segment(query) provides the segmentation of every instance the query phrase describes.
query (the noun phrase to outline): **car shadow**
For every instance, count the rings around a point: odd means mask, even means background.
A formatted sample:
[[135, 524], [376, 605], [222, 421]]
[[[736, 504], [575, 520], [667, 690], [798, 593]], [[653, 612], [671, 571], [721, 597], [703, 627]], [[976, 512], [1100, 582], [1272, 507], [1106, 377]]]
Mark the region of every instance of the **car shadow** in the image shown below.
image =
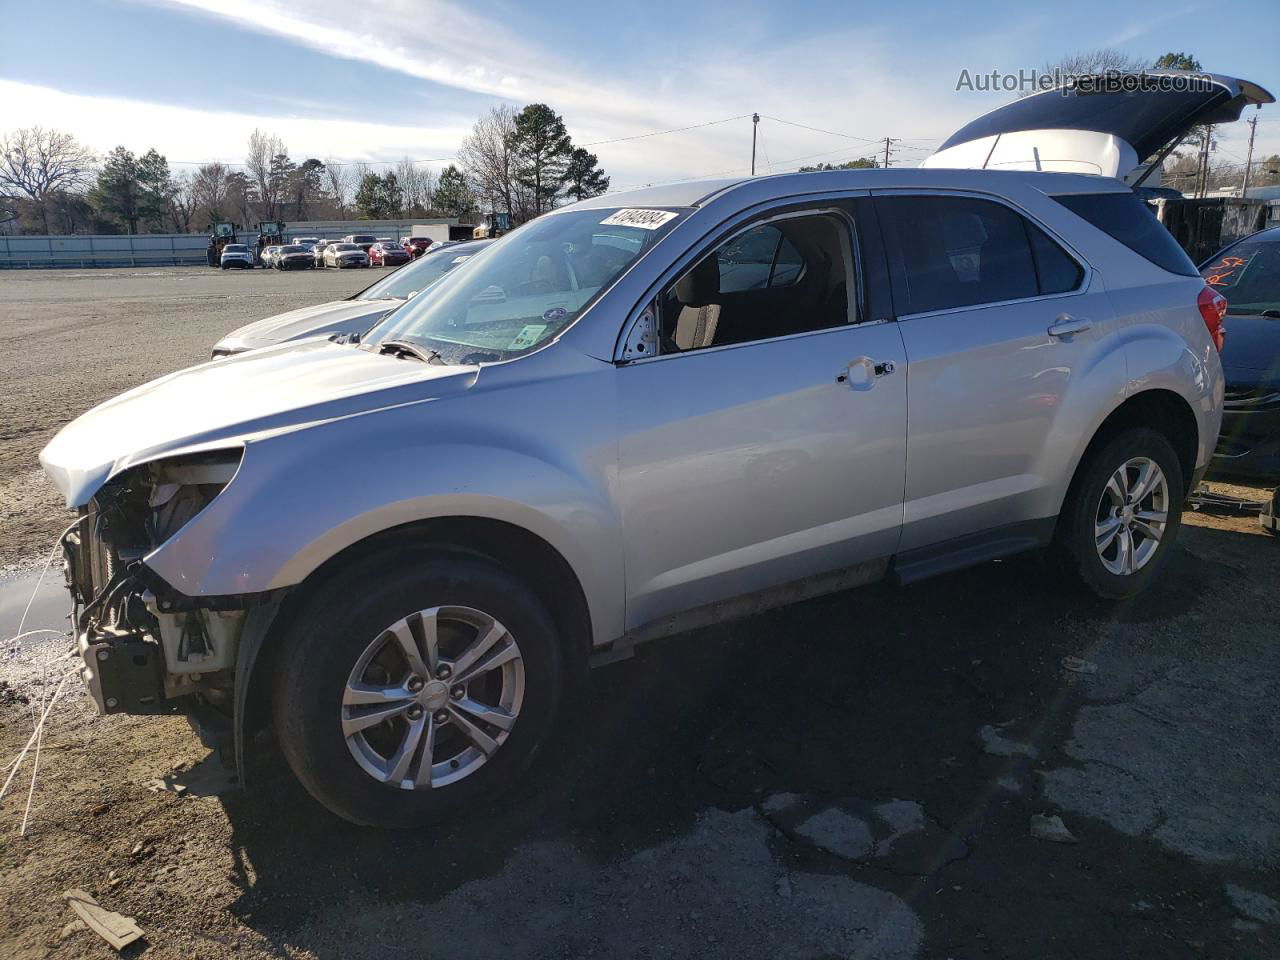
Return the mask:
[[[539, 841], [568, 842], [585, 862], [607, 864], [685, 833], [709, 810], [742, 811], [782, 792], [817, 798], [912, 799], [951, 837], [975, 838], [993, 815], [994, 781], [1021, 762], [985, 755], [976, 733], [986, 725], [1007, 724], [1005, 735], [1049, 746], [1067, 739], [1077, 703], [1062, 658], [1087, 654], [1088, 639], [1104, 624], [1138, 623], [1175, 616], [1200, 604], [1206, 587], [1203, 555], [1215, 539], [1236, 535], [1196, 528], [1185, 535], [1160, 582], [1136, 601], [1108, 605], [1083, 596], [1035, 555], [997, 562], [901, 589], [885, 584], [844, 592], [640, 647], [633, 659], [595, 671], [590, 691], [570, 707], [527, 779], [507, 795], [457, 821], [415, 832], [355, 828], [328, 814], [299, 787], [269, 743], [252, 769], [250, 790], [221, 797], [232, 825], [238, 917], [274, 941], [312, 949], [296, 939], [302, 917], [357, 895], [384, 903], [429, 904], [500, 870], [516, 850]], [[919, 896], [926, 878], [883, 876], [867, 879], [910, 900]], [[839, 867], [819, 860], [809, 866], [819, 872]]]

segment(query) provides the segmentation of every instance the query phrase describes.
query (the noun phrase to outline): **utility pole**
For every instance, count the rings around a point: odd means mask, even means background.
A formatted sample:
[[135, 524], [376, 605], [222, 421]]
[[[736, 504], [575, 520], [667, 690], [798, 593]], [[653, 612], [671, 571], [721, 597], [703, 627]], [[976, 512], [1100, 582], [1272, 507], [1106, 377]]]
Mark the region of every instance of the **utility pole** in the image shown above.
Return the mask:
[[758, 113], [753, 113], [752, 119], [753, 125], [752, 150], [751, 161], [751, 176], [754, 177], [756, 170], [756, 156], [757, 130], [760, 117]]
[[892, 142], [896, 142], [896, 138], [885, 137], [884, 139], [885, 145], [883, 166], [886, 168], [890, 165], [890, 146]]
[[1247, 156], [1241, 191], [1241, 199], [1246, 197], [1250, 178], [1255, 135], [1256, 133], [1256, 125], [1258, 121], [1256, 115], [1248, 121], [1251, 128], [1248, 146]]

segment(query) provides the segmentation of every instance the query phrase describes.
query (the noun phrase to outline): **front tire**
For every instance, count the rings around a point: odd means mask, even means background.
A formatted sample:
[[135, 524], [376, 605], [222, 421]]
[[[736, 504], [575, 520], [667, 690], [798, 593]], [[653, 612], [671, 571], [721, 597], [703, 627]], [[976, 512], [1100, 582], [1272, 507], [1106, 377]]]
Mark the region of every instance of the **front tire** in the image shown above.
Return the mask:
[[304, 787], [325, 807], [353, 824], [410, 828], [430, 823], [495, 798], [526, 771], [550, 731], [562, 696], [564, 660], [552, 619], [531, 589], [498, 564], [463, 552], [418, 549], [379, 555], [342, 574], [342, 590], [316, 589], [284, 638], [274, 698], [276, 731], [285, 757]]
[[1164, 567], [1181, 522], [1181, 509], [1185, 494], [1181, 463], [1169, 442], [1162, 434], [1145, 427], [1127, 428], [1093, 451], [1081, 465], [1059, 521], [1056, 550], [1086, 588], [1103, 599], [1130, 599], [1148, 587]]

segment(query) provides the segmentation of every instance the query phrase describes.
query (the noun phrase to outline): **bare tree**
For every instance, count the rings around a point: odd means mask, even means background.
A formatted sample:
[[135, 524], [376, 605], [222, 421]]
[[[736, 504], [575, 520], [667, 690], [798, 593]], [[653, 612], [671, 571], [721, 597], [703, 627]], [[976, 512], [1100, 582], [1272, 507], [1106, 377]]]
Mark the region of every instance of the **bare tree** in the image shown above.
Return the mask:
[[70, 135], [56, 130], [36, 126], [18, 130], [0, 140], [0, 186], [6, 194], [18, 198], [25, 197], [38, 208], [45, 234], [49, 229], [49, 202], [56, 195], [78, 191], [88, 184], [95, 155]]
[[249, 138], [246, 166], [257, 190], [258, 198], [262, 207], [263, 219], [275, 218], [281, 185], [277, 158], [283, 156], [287, 158], [287, 149], [281, 138], [273, 134], [264, 133], [256, 128]]
[[326, 158], [324, 162], [328, 191], [336, 208], [336, 212], [339, 218], [345, 217], [349, 198], [352, 192], [352, 184], [349, 170], [344, 164], [331, 158]]
[[425, 215], [431, 204], [431, 189], [433, 177], [429, 168], [418, 164], [406, 157], [397, 163], [394, 170], [397, 181], [402, 193], [404, 209], [407, 214], [420, 216]]
[[[1044, 63], [1040, 69], [1042, 74], [1065, 79], [1071, 76], [1104, 74], [1112, 71], [1122, 73], [1132, 73], [1140, 71], [1151, 66], [1146, 60], [1116, 49], [1104, 47], [1078, 52], [1064, 56], [1057, 60]], [[1039, 92], [1039, 88], [1021, 90], [1019, 96], [1026, 96]]]
[[197, 188], [197, 174], [183, 173], [172, 177], [165, 198], [165, 215], [172, 225], [174, 232], [181, 233], [189, 233], [199, 225], [194, 223], [199, 202], [199, 196]]
[[502, 105], [493, 108], [476, 122], [471, 133], [463, 140], [458, 151], [458, 159], [462, 168], [475, 185], [476, 190], [495, 211], [506, 212], [515, 223], [524, 220], [526, 211], [531, 205], [527, 192], [516, 179], [517, 160], [512, 144], [516, 129], [517, 111], [510, 106]]
[[203, 226], [198, 221], [203, 219], [212, 222], [223, 220], [230, 215], [228, 169], [226, 165], [218, 162], [202, 164], [196, 171], [191, 180], [191, 191], [196, 205], [192, 215], [197, 227]]

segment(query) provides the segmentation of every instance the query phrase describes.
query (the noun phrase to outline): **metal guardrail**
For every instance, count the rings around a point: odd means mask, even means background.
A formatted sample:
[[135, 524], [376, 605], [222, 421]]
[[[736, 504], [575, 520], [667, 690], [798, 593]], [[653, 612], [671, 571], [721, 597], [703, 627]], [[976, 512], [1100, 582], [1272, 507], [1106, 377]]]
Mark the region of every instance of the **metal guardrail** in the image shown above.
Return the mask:
[[0, 236], [0, 269], [75, 267], [168, 266], [206, 263], [207, 236], [187, 234], [151, 234], [127, 236]]
[[[0, 235], [0, 269], [24, 269], [201, 265], [207, 263], [208, 234], [138, 234], [134, 235]], [[456, 218], [423, 220], [375, 221], [314, 221], [289, 224], [285, 235], [290, 238], [306, 236], [333, 239], [354, 233], [368, 233], [396, 238], [412, 233], [415, 223], [449, 226], [456, 223]], [[253, 244], [256, 231], [240, 231], [240, 241]]]

